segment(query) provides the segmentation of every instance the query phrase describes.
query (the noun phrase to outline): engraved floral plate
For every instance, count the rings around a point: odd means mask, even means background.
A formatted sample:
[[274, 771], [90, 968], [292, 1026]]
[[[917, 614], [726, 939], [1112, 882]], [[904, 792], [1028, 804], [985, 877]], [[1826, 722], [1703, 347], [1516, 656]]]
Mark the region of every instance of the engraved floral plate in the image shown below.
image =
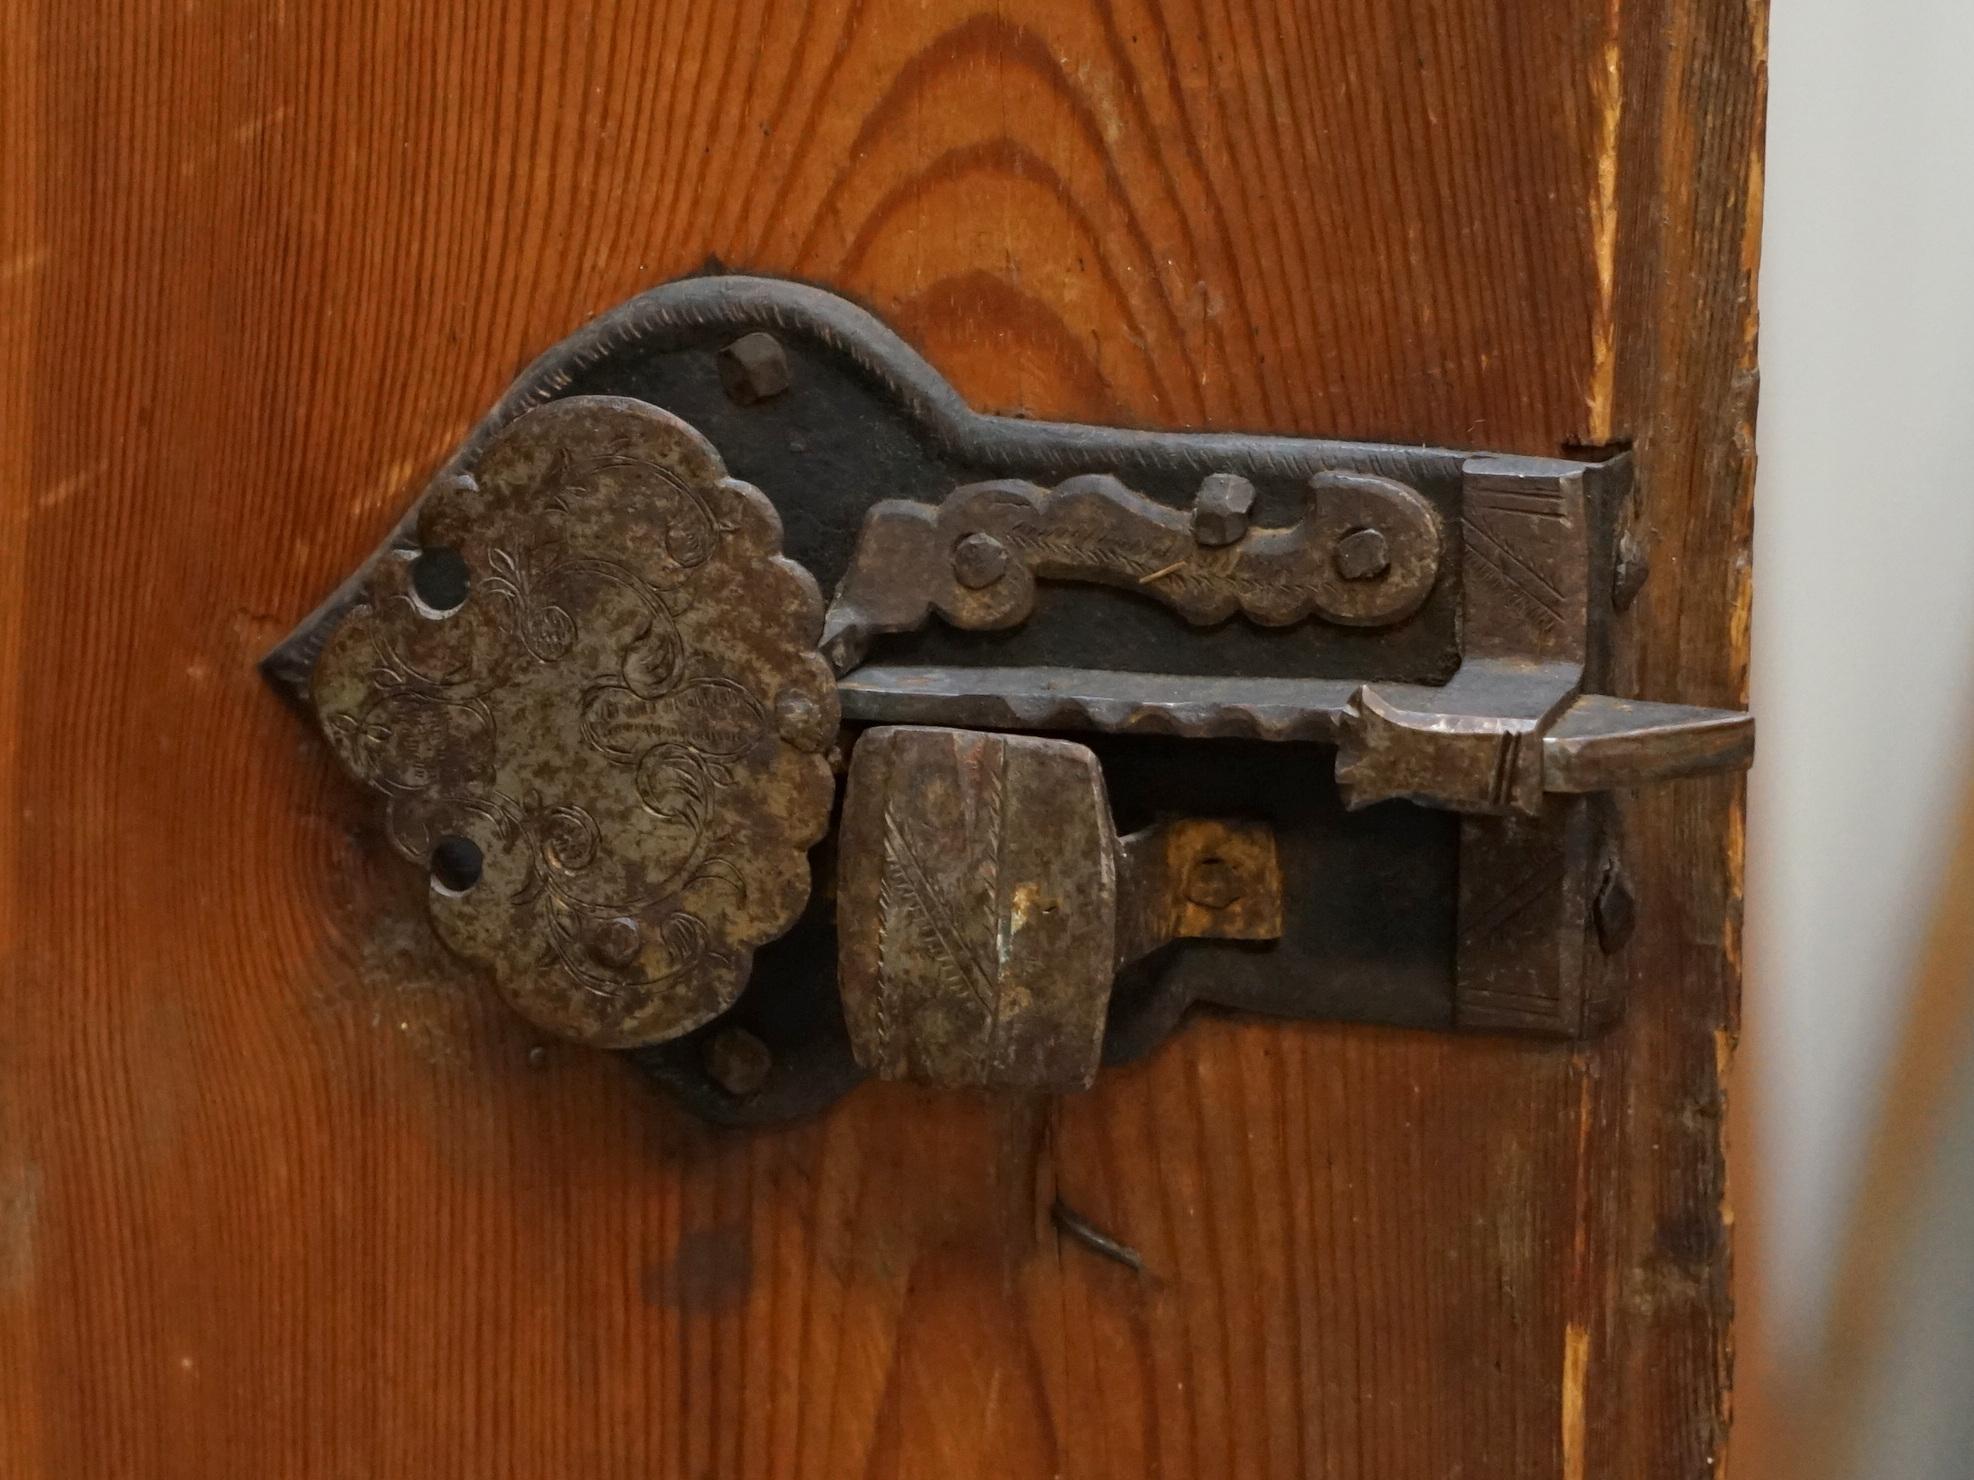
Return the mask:
[[686, 423], [640, 400], [598, 396], [561, 399], [520, 416], [494, 438], [471, 471], [446, 477], [419, 506], [416, 549], [398, 551], [373, 567], [361, 597], [330, 634], [312, 675], [311, 701], [342, 764], [387, 799], [389, 840], [401, 854], [431, 868], [430, 909], [439, 935], [454, 952], [489, 969], [505, 998], [544, 1029], [597, 1046], [623, 1047], [677, 1036], [729, 1007], [747, 980], [753, 950], [791, 926], [809, 895], [807, 848], [825, 834], [834, 788], [827, 754], [837, 734], [838, 706], [830, 670], [817, 652], [823, 605], [813, 578], [782, 555], [779, 517], [757, 489], [728, 477], [716, 451]]

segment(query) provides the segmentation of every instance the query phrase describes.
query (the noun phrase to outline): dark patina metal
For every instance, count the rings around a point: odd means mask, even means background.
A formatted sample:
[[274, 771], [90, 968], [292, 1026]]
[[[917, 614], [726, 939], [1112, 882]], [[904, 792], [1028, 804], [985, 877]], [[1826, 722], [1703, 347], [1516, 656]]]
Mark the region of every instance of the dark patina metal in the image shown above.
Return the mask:
[[[1148, 1049], [1197, 1002], [1260, 1012], [1579, 1037], [1614, 1018], [1619, 978], [1602, 964], [1635, 917], [1604, 800], [1594, 793], [1746, 764], [1753, 736], [1745, 714], [1606, 697], [1613, 612], [1637, 590], [1641, 549], [1627, 456], [1599, 462], [1191, 431], [1143, 432], [981, 416], [874, 318], [823, 290], [761, 278], [707, 277], [662, 286], [599, 320], [536, 362], [432, 482], [386, 545], [265, 662], [269, 678], [316, 709], [349, 768], [386, 797], [398, 847], [434, 873], [434, 918], [450, 945], [489, 970], [502, 992], [552, 1031], [596, 1043], [639, 1045], [631, 1057], [699, 1113], [753, 1122], [805, 1113], [843, 1092], [859, 1063], [940, 1081], [1059, 1088]], [[834, 790], [844, 815], [810, 860], [825, 883], [804, 901], [803, 849], [821, 835]], [[1078, 742], [950, 730], [1074, 732]]]
[[1262, 824], [1187, 818], [1160, 822], [1121, 839], [1115, 829], [1101, 769], [1090, 749], [1061, 739], [905, 726], [866, 731], [854, 751], [839, 839], [838, 924], [843, 998], [853, 1049], [860, 1064], [884, 1077], [1003, 1088], [1063, 1090], [1086, 1087], [1098, 1069], [1114, 973], [1178, 938], [1270, 941], [1282, 932], [1281, 879], [1271, 832]]
[[[509, 1002], [558, 1036], [621, 1048], [678, 1035], [726, 1010], [747, 982], [752, 949], [783, 932], [800, 915], [809, 887], [806, 851], [826, 829], [834, 786], [824, 751], [836, 735], [832, 679], [814, 652], [822, 602], [809, 575], [779, 555], [780, 522], [760, 492], [727, 476], [715, 452], [683, 422], [638, 401], [583, 396], [533, 410], [494, 438], [470, 475], [453, 475], [419, 510], [420, 553], [404, 552], [373, 566], [360, 600], [337, 622], [312, 670], [311, 697], [324, 733], [350, 773], [384, 797], [390, 840], [403, 856], [432, 867], [431, 918], [448, 947], [488, 970]], [[414, 572], [438, 550], [449, 555], [448, 606], [431, 605]]]
[[862, 662], [874, 636], [918, 631], [934, 613], [963, 631], [995, 631], [1022, 626], [1036, 612], [1039, 583], [1054, 581], [1117, 587], [1169, 607], [1194, 627], [1214, 626], [1236, 615], [1264, 627], [1287, 627], [1313, 615], [1342, 626], [1385, 627], [1400, 623], [1424, 605], [1437, 579], [1443, 541], [1432, 506], [1402, 482], [1369, 474], [1325, 473], [1309, 478], [1305, 513], [1292, 527], [1250, 528], [1245, 517], [1254, 492], [1246, 479], [1219, 473], [1203, 481], [1190, 516], [1140, 495], [1109, 474], [1082, 475], [1047, 489], [1025, 481], [1005, 480], [963, 486], [936, 508], [895, 499], [871, 508], [825, 624], [824, 649], [840, 673]]
[[771, 1074], [773, 1067], [773, 1053], [757, 1035], [738, 1025], [724, 1025], [706, 1041], [704, 1056], [706, 1071], [715, 1084], [728, 1095], [744, 1100], [758, 1093]]

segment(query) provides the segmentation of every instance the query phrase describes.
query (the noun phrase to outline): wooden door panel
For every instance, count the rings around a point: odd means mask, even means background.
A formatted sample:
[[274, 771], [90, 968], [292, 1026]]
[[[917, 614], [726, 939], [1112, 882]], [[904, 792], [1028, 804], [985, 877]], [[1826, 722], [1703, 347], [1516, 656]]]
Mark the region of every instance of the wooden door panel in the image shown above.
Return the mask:
[[[1070, 419], [1316, 433], [1541, 452], [1635, 441], [1657, 571], [1619, 634], [1628, 678], [1651, 696], [1734, 704], [1744, 691], [1762, 23], [1760, 1], [1360, 0], [738, 3], [115, 6], [11, 0], [0, 64], [0, 787], [0, 1432], [6, 1475], [1273, 1476], [1703, 1476], [1721, 1459], [1728, 1357], [1721, 1081], [1738, 990], [1739, 790], [1728, 782], [1676, 788], [1627, 815], [1642, 904], [1626, 1026], [1589, 1049], [1342, 1027], [1208, 1020], [1087, 1094], [1053, 1102], [866, 1087], [814, 1123], [747, 1133], [701, 1127], [608, 1060], [538, 1041], [430, 940], [420, 895], [319, 743], [260, 684], [253, 662], [375, 543], [419, 483], [526, 360], [596, 311], [706, 262], [823, 281], [882, 312], [980, 407]], [[1057, 1201], [1139, 1252], [1134, 1271], [1061, 1231]]]

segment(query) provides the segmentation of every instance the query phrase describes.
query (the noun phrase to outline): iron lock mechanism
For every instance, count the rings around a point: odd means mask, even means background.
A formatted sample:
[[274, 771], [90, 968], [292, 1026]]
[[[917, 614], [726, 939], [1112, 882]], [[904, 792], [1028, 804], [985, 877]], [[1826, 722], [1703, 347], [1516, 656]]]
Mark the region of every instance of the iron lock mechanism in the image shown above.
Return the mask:
[[382, 799], [391, 846], [429, 871], [434, 929], [545, 1032], [621, 1051], [711, 1119], [763, 1121], [816, 1109], [867, 1073], [994, 1088], [1069, 1089], [1157, 1044], [1196, 1003], [1291, 1016], [1582, 1038], [1616, 1019], [1621, 977], [1607, 961], [1630, 927], [1611, 790], [1747, 765], [1754, 735], [1746, 713], [1609, 697], [1611, 627], [1636, 582], [1630, 458], [1582, 461], [1306, 439], [1061, 425], [980, 415], [875, 318], [827, 291], [777, 280], [718, 276], [669, 283], [607, 314], [535, 363], [439, 473], [381, 550], [265, 661], [268, 677], [312, 712], [343, 767]]

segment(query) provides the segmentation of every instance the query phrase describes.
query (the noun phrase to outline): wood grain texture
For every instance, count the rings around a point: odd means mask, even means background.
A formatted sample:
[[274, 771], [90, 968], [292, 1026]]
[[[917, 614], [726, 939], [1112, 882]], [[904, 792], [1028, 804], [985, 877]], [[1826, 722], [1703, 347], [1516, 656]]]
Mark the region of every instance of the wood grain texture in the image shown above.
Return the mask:
[[[825, 281], [870, 302], [983, 408], [1073, 418], [1433, 441], [1531, 452], [1631, 440], [1640, 448], [1657, 570], [1623, 635], [1631, 678], [1646, 695], [1731, 704], [1744, 692], [1762, 0], [1000, 0], [708, 0], [626, 7], [519, 3], [117, 5], [7, 0], [0, 75], [0, 1121], [0, 1474], [30, 1476], [972, 1476], [1699, 1477], [1717, 1472], [1729, 1400], [1721, 1081], [1738, 989], [1739, 789], [1726, 783], [1669, 790], [1629, 816], [1642, 900], [1628, 1025], [1590, 1050], [1344, 1028], [1210, 1021], [1080, 1098], [1013, 1102], [871, 1086], [814, 1124], [743, 1135], [693, 1125], [605, 1060], [558, 1050], [530, 1069], [531, 1037], [437, 948], [362, 799], [254, 675], [253, 660], [372, 546], [418, 483], [525, 360], [600, 308], [706, 260]], [[1099, 1257], [1051, 1224], [1056, 1198], [1142, 1253], [1141, 1274]]]

